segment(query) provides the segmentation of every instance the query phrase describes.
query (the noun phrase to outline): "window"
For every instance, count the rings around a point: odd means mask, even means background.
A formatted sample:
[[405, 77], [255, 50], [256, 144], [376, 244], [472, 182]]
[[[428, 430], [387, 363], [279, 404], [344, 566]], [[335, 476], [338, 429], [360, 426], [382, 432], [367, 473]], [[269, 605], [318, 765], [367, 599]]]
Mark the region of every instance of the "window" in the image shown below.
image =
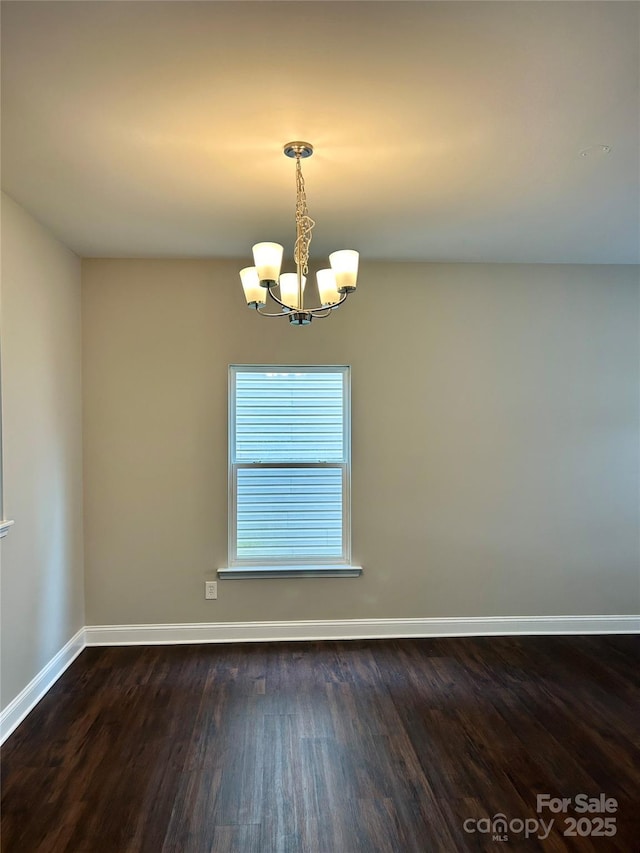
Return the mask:
[[345, 366], [232, 366], [230, 370], [229, 491], [229, 568], [220, 570], [220, 574], [234, 577], [302, 574], [360, 574], [360, 569], [350, 566], [350, 457], [349, 368]]

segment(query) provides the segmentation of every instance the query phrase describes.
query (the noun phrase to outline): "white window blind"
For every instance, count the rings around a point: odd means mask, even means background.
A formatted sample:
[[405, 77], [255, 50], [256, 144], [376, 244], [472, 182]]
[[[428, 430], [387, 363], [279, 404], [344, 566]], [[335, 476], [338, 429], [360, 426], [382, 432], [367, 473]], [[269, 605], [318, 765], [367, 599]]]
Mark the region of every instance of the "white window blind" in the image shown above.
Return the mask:
[[247, 367], [233, 366], [231, 370], [230, 401], [230, 460], [231, 464], [230, 555], [233, 565], [341, 564], [349, 561], [348, 509], [349, 504], [348, 367]]

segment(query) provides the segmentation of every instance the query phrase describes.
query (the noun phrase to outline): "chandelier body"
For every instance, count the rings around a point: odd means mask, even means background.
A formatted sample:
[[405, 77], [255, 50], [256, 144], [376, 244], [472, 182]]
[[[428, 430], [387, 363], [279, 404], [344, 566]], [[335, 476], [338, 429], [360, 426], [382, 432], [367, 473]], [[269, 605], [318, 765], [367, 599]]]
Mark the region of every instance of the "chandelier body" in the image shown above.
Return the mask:
[[[284, 248], [278, 243], [258, 243], [253, 246], [254, 267], [247, 267], [239, 272], [248, 307], [256, 309], [260, 315], [270, 317], [287, 317], [292, 325], [309, 325], [314, 317], [327, 317], [347, 299], [348, 295], [356, 289], [359, 255], [355, 250], [340, 250], [329, 255], [330, 268], [319, 270], [316, 275], [321, 305], [314, 307], [304, 307], [304, 294], [308, 271], [310, 242], [315, 221], [309, 216], [301, 161], [313, 154], [313, 146], [307, 142], [293, 141], [284, 146], [284, 155], [296, 160], [296, 238], [294, 248], [295, 273], [280, 273]], [[273, 314], [263, 310], [267, 300], [267, 293], [282, 309]]]

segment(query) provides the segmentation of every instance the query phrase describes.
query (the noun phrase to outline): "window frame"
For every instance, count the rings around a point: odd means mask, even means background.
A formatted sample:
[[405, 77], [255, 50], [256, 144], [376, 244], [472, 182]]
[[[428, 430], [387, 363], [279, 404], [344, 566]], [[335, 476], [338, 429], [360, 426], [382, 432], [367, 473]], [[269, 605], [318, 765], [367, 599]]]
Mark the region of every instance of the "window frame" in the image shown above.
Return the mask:
[[[231, 364], [228, 373], [228, 568], [219, 570], [219, 574], [240, 577], [256, 573], [260, 576], [280, 576], [313, 574], [352, 575], [361, 573], [360, 568], [351, 566], [351, 370], [350, 365]], [[317, 462], [237, 461], [235, 457], [236, 431], [236, 375], [247, 372], [282, 373], [341, 373], [343, 377], [343, 456], [341, 461]], [[342, 470], [342, 555], [335, 558], [289, 557], [253, 559], [237, 558], [237, 473], [239, 469], [290, 468], [294, 469], [329, 468]]]

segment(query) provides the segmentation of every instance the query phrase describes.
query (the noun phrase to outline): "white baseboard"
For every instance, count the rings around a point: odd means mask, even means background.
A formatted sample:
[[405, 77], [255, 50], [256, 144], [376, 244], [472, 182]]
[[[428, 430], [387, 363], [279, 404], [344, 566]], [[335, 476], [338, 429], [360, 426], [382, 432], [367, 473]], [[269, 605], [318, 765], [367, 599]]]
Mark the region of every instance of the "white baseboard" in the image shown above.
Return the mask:
[[85, 647], [85, 628], [81, 628], [9, 704], [0, 714], [0, 744], [4, 742], [59, 678]]
[[588, 616], [477, 617], [398, 619], [368, 619], [312, 621], [246, 622], [86, 626], [86, 646], [245, 642], [395, 638], [532, 635], [566, 635], [640, 633], [640, 616], [626, 615], [619, 616], [597, 615]]

